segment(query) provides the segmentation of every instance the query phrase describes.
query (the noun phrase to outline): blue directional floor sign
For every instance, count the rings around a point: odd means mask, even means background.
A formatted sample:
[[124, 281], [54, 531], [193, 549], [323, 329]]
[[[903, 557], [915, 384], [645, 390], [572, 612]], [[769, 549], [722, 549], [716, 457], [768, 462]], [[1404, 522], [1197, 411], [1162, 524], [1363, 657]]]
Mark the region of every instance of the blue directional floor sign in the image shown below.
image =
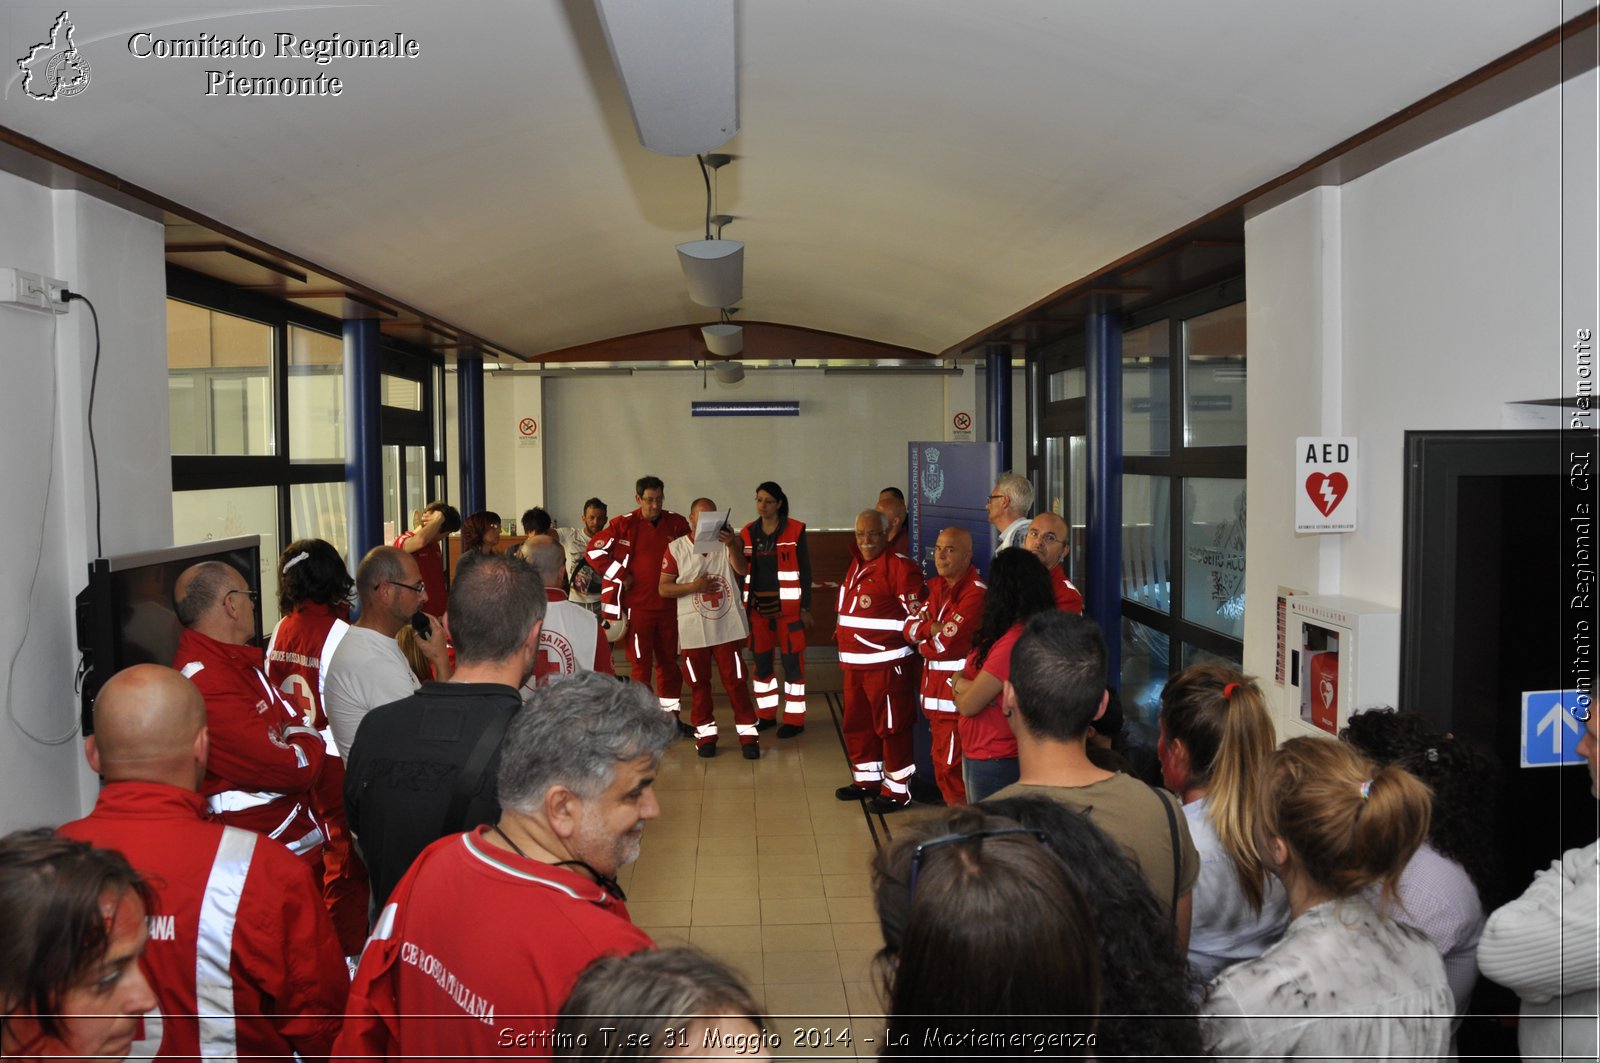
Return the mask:
[[1576, 748], [1584, 729], [1583, 719], [1594, 708], [1579, 691], [1525, 691], [1522, 696], [1521, 767], [1563, 766], [1584, 763]]

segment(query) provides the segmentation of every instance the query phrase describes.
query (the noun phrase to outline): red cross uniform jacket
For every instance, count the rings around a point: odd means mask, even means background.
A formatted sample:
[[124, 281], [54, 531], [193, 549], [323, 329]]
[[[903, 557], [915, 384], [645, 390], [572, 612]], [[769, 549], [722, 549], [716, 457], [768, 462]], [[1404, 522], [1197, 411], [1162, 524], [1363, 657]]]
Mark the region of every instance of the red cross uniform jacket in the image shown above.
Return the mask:
[[555, 1017], [587, 964], [604, 955], [624, 955], [654, 947], [650, 938], [632, 924], [622, 902], [581, 874], [513, 854], [486, 841], [487, 826], [439, 839], [423, 851], [394, 890], [377, 921], [352, 985], [345, 1024], [334, 1049], [338, 1059], [550, 1059]]
[[326, 839], [309, 808], [306, 796], [316, 783], [326, 755], [323, 739], [284, 701], [262, 671], [263, 652], [253, 647], [219, 642], [189, 628], [182, 633], [173, 666], [194, 683], [204, 696], [211, 751], [201, 792], [220, 822], [259, 832], [279, 841], [297, 855], [309, 854]]
[[280, 846], [256, 833], [207, 821], [204, 799], [197, 793], [162, 783], [114, 782], [104, 787], [90, 816], [60, 827], [65, 836], [121, 851], [156, 891], [158, 901], [149, 914], [149, 941], [140, 961], [158, 1001], [158, 1011], [146, 1016], [142, 1040], [133, 1046], [133, 1056], [277, 1059], [296, 1053], [303, 1059], [327, 1058], [339, 1030], [349, 983], [348, 969], [309, 869]]
[[924, 662], [921, 678], [921, 703], [926, 712], [956, 713], [949, 683], [953, 676], [959, 675], [971, 650], [971, 643], [980, 623], [987, 588], [975, 567], [969, 566], [953, 586], [940, 576], [929, 583], [926, 606], [906, 622], [905, 631], [906, 640], [915, 645]]
[[870, 562], [859, 559], [853, 562], [840, 588], [836, 636], [840, 665], [847, 667], [879, 668], [891, 666], [895, 661], [914, 654], [904, 635], [905, 623], [918, 613], [926, 586], [918, 566], [904, 555], [886, 552]]
[[269, 641], [266, 653], [266, 674], [291, 706], [301, 712], [304, 722], [320, 731], [327, 732], [328, 722], [323, 701], [323, 690], [329, 665], [343, 636], [349, 629], [347, 607], [334, 607], [307, 601], [279, 621]]
[[[608, 619], [623, 619], [626, 611], [638, 610], [675, 612], [675, 605], [661, 598], [658, 589], [662, 558], [671, 540], [691, 533], [686, 519], [678, 514], [663, 510], [655, 524], [645, 520], [636, 510], [613, 519], [589, 544], [586, 556], [588, 564], [602, 575], [602, 613]], [[623, 588], [623, 574], [632, 574], [632, 586]]]
[[1064, 565], [1060, 564], [1051, 569], [1052, 584], [1057, 610], [1080, 614], [1084, 612], [1084, 602], [1081, 594], [1067, 576]]

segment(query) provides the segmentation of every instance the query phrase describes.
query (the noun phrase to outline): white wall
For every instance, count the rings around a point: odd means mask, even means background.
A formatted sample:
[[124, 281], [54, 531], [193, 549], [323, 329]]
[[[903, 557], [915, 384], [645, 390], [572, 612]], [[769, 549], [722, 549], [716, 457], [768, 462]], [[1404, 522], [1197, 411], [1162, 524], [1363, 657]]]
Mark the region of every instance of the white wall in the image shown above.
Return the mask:
[[[85, 422], [95, 339], [88, 312], [81, 302], [61, 316], [0, 306], [0, 350], [6, 358], [6, 386], [0, 389], [0, 439], [6, 456], [0, 482], [10, 512], [7, 561], [0, 569], [0, 665], [9, 684], [9, 702], [0, 724], [0, 831], [64, 821], [82, 814], [92, 800], [93, 780], [82, 763], [73, 679], [77, 658], [72, 600], [86, 583], [86, 563], [94, 554], [94, 490]], [[166, 384], [163, 236], [160, 224], [73, 191], [55, 191], [0, 172], [0, 264], [56, 276], [92, 299], [98, 311], [103, 343], [94, 420], [99, 461], [105, 555], [170, 545], [172, 534], [170, 458]]]
[[[485, 474], [487, 507], [505, 518], [519, 518], [522, 512], [535, 505], [545, 505], [543, 380], [536, 374], [529, 372], [492, 372], [485, 373]], [[556, 514], [563, 525], [576, 524], [581, 514], [579, 510], [570, 506]], [[533, 435], [524, 435], [518, 427], [527, 419], [535, 423]]]
[[[592, 494], [605, 499], [614, 515], [633, 509], [634, 480], [650, 472], [666, 482], [668, 508], [683, 513], [696, 495], [709, 495], [742, 523], [754, 519], [754, 488], [761, 480], [777, 480], [789, 495], [794, 516], [817, 528], [848, 528], [860, 510], [873, 505], [882, 486], [907, 483], [907, 441], [947, 438], [945, 377], [898, 375], [824, 375], [816, 370], [751, 370], [741, 385], [704, 387], [699, 372], [647, 372], [628, 377], [593, 376], [544, 381], [545, 505], [565, 523]], [[725, 418], [690, 417], [691, 400], [799, 400], [799, 417]], [[501, 497], [491, 482], [490, 498]]]
[[[1554, 397], [1561, 392], [1563, 318], [1594, 317], [1594, 175], [1574, 180], [1570, 160], [1563, 204], [1563, 154], [1593, 157], [1593, 71], [1457, 132], [1339, 188], [1319, 188], [1247, 221], [1250, 524], [1244, 666], [1270, 682], [1274, 669], [1276, 589], [1280, 584], [1400, 606], [1404, 431], [1500, 427], [1504, 402]], [[1319, 434], [1356, 436], [1360, 447], [1360, 530], [1345, 535], [1305, 536], [1294, 534], [1294, 437]], [[1564, 94], [1568, 105], [1591, 97], [1586, 131], [1562, 123]]]

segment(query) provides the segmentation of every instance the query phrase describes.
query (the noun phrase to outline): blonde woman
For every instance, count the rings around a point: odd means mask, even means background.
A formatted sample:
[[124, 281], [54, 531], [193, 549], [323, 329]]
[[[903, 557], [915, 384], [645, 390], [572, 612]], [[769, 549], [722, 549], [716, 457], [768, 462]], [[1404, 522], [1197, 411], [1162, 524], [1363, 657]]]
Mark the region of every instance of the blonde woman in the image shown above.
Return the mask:
[[1221, 664], [1201, 664], [1185, 670], [1166, 684], [1161, 696], [1160, 734], [1157, 746], [1165, 786], [1180, 797], [1202, 867], [1192, 892], [1192, 915], [1188, 952], [1190, 966], [1202, 980], [1209, 980], [1227, 966], [1257, 956], [1280, 937], [1288, 920], [1288, 904], [1282, 885], [1268, 873], [1257, 852], [1254, 834], [1258, 785], [1275, 744], [1274, 729], [1261, 692], [1253, 679]]
[[1394, 896], [1402, 870], [1428, 834], [1431, 798], [1426, 787], [1408, 772], [1392, 766], [1379, 769], [1346, 744], [1330, 739], [1302, 737], [1289, 740], [1269, 758], [1257, 805], [1260, 858], [1285, 887], [1292, 919], [1281, 940], [1257, 958], [1226, 969], [1211, 985], [1202, 1009], [1211, 1050], [1217, 1057], [1262, 1060], [1301, 1058], [1381, 1058], [1440, 1059], [1447, 1054], [1454, 1003], [1439, 952], [1422, 933], [1386, 918], [1363, 891], [1376, 882], [1385, 898]]

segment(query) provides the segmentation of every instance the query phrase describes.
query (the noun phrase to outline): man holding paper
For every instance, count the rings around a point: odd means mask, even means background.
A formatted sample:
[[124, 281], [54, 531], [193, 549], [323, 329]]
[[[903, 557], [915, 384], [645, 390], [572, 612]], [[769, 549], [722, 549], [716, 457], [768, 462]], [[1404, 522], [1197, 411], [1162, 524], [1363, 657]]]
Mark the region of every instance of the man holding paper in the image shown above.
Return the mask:
[[678, 641], [691, 691], [691, 719], [699, 757], [715, 756], [718, 731], [713, 712], [711, 672], [714, 661], [730, 700], [743, 756], [752, 760], [760, 757], [754, 707], [746, 682], [740, 651], [749, 634], [737, 580], [747, 572], [742, 543], [712, 499], [698, 498], [692, 503], [689, 516], [694, 535], [673, 540], [663, 556], [658, 588], [661, 598], [677, 600]]

